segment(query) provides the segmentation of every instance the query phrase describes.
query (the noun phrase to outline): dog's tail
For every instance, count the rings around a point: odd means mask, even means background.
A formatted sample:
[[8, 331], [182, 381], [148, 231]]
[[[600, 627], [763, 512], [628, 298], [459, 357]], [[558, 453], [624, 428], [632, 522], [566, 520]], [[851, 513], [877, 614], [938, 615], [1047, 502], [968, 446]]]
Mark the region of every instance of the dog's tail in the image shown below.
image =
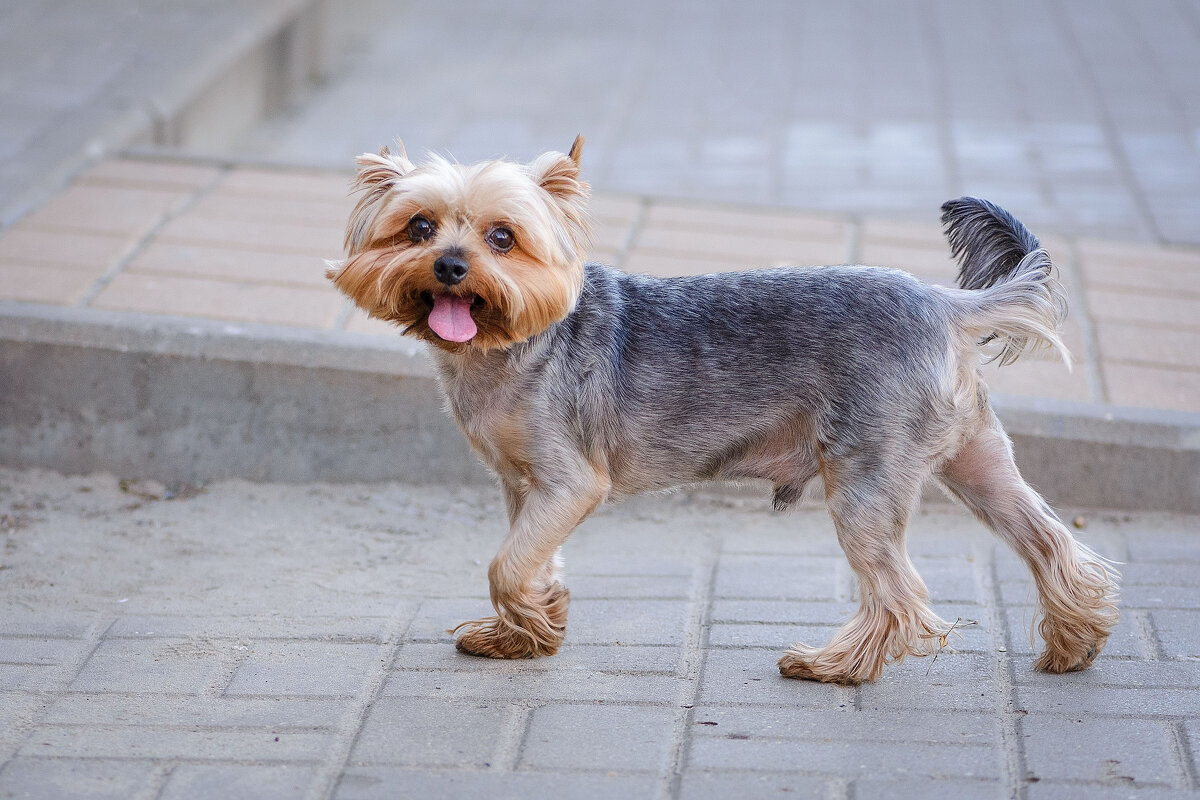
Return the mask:
[[942, 205], [942, 221], [953, 255], [960, 263], [957, 281], [961, 289], [973, 291], [958, 293], [962, 300], [960, 324], [983, 345], [996, 340], [1001, 348], [994, 355], [1002, 365], [1012, 363], [1025, 352], [1046, 349], [1057, 351], [1069, 368], [1070, 355], [1057, 330], [1066, 315], [1066, 294], [1054, 275], [1054, 267], [1048, 254], [1029, 230], [1006, 210], [985, 200], [965, 196]]

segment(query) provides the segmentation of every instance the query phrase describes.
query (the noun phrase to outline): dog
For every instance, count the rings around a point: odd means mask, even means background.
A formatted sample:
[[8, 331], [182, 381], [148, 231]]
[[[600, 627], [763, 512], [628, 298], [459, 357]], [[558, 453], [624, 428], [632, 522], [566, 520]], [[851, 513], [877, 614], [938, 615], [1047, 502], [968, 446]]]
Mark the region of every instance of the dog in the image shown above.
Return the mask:
[[849, 684], [876, 679], [886, 663], [929, 653], [953, 627], [931, 611], [927, 589], [905, 551], [905, 530], [926, 479], [935, 479], [1022, 558], [1036, 582], [1045, 648], [1035, 665], [1054, 674], [1089, 667], [1117, 620], [1117, 574], [1110, 564], [1077, 541], [1017, 470], [1009, 441], [991, 407], [978, 367], [986, 354], [1006, 364], [1032, 349], [1049, 348], [1071, 363], [1057, 328], [1065, 314], [1065, 295], [1038, 240], [1008, 212], [986, 201], [966, 197], [943, 205], [943, 224], [960, 269], [957, 288], [928, 285], [899, 270], [858, 266], [765, 269], [673, 278], [629, 274], [582, 260], [589, 245], [588, 186], [580, 177], [581, 136], [566, 154], [549, 151], [526, 165], [500, 160], [465, 166], [437, 156], [417, 166], [400, 150], [360, 155], [353, 188], [361, 193], [347, 223], [344, 261], [330, 263], [328, 278], [363, 310], [430, 344], [450, 410], [475, 451], [500, 479], [511, 529], [487, 571], [495, 615], [454, 627], [459, 651], [500, 659], [553, 655], [564, 638], [570, 592], [561, 583], [560, 546], [602, 501], [715, 479], [772, 481], [775, 509], [786, 509], [819, 474], [841, 546], [856, 576], [860, 608], [823, 648], [794, 644], [777, 663], [783, 676]]

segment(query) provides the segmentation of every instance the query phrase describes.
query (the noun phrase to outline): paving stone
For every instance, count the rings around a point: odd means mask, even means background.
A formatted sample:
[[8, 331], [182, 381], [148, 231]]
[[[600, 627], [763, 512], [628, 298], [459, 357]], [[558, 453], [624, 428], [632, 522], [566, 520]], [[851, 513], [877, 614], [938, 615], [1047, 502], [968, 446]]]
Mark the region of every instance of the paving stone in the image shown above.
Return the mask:
[[221, 728], [184, 730], [160, 728], [90, 726], [86, 727], [59, 727], [41, 726], [30, 733], [20, 751], [22, 757], [36, 757], [148, 759], [180, 759], [310, 761], [321, 759], [328, 751], [331, 741], [329, 734], [303, 731], [226, 729]]
[[1200, 611], [1188, 610], [1163, 610], [1150, 612], [1150, 616], [1159, 641], [1164, 651], [1169, 657], [1180, 658], [1200, 658]]
[[549, 705], [534, 709], [523, 742], [519, 767], [546, 770], [592, 770], [618, 772], [661, 772], [664, 768], [672, 737], [672, 730], [677, 711], [674, 707], [594, 705]]
[[916, 709], [900, 715], [889, 709], [860, 709], [841, 705], [817, 709], [787, 707], [723, 706], [700, 705], [694, 711], [693, 732], [697, 735], [737, 738], [756, 738], [859, 742], [886, 742], [902, 740], [912, 743], [948, 744], [968, 744], [990, 747], [999, 746], [1000, 730], [991, 712], [950, 712]]
[[207, 687], [215, 672], [220, 671], [223, 658], [240, 655], [237, 643], [206, 640], [172, 639], [148, 640], [107, 640], [100, 642], [71, 685], [72, 690], [84, 692], [199, 693]]
[[42, 758], [14, 758], [0, 767], [0, 796], [33, 800], [61, 800], [66, 797], [94, 800], [125, 800], [136, 795], [149, 785], [155, 766], [152, 762], [144, 760], [117, 760]]
[[1176, 775], [1171, 764], [1169, 733], [1160, 721], [1105, 718], [1050, 717], [1032, 713], [1022, 719], [1020, 725], [1028, 773], [1039, 778], [1082, 780], [1102, 782], [1134, 782], [1138, 784], [1172, 784]]
[[664, 576], [590, 575], [573, 572], [566, 577], [572, 600], [597, 599], [688, 599], [690, 595], [690, 579], [684, 576]]
[[5, 288], [1, 290], [4, 299], [58, 305], [76, 305], [104, 272], [100, 270], [87, 270], [61, 267], [45, 264], [36, 265], [0, 263], [0, 282]]
[[836, 602], [824, 601], [775, 600], [732, 600], [717, 598], [712, 604], [711, 619], [715, 622], [743, 623], [741, 622], [816, 625], [841, 625], [848, 621], [858, 608], [858, 603], [851, 601]]
[[713, 650], [708, 652], [704, 666], [698, 698], [703, 703], [785, 704], [800, 707], [833, 708], [854, 706], [854, 690], [842, 686], [783, 678], [778, 671], [777, 662], [784, 648], [776, 653], [770, 653], [759, 650]]
[[333, 795], [336, 800], [390, 800], [396, 796], [396, 786], [415, 797], [486, 797], [498, 800], [526, 800], [531, 797], [552, 796], [580, 800], [587, 798], [623, 798], [652, 796], [659, 782], [656, 778], [638, 776], [559, 773], [504, 773], [463, 770], [423, 770], [395, 767], [352, 767], [343, 774]]
[[204, 217], [189, 212], [173, 219], [164, 225], [157, 235], [158, 240], [169, 243], [213, 245], [222, 245], [276, 252], [289, 252], [312, 256], [317, 259], [338, 257], [342, 252], [344, 220], [332, 216], [327, 223], [319, 226], [300, 222], [262, 222], [253, 220]]
[[[1092, 783], [1069, 783], [1057, 781], [1041, 781], [1025, 786], [1026, 796], [1032, 800], [1193, 800], [1197, 792], [1187, 789], [1174, 789], [1161, 786], [1105, 786]], [[1127, 784], [1127, 780], [1117, 782]]]
[[679, 797], [683, 800], [721, 800], [732, 797], [754, 800], [758, 798], [776, 798], [781, 796], [812, 797], [829, 796], [832, 792], [828, 786], [830, 782], [828, 778], [790, 774], [741, 772], [734, 774], [689, 770], [681, 780]]
[[239, 281], [253, 281], [261, 283], [328, 287], [324, 262], [306, 254], [284, 253], [214, 245], [180, 244], [154, 242], [139, 251], [126, 268], [131, 273], [176, 275]]
[[882, 677], [874, 683], [863, 685], [860, 689], [860, 706], [864, 709], [878, 709], [897, 708], [982, 711], [994, 709], [1002, 692], [993, 677], [992, 656], [968, 653], [943, 652], [936, 657], [910, 658], [900, 663], [885, 667]]
[[240, 664], [225, 692], [229, 695], [354, 695], [362, 688], [369, 673], [380, 664], [380, 646], [371, 644], [349, 644], [318, 642], [260, 642], [252, 645], [247, 656]]
[[412, 642], [401, 646], [392, 664], [397, 668], [448, 671], [509, 673], [514, 671], [525, 672], [625, 672], [675, 674], [678, 668], [679, 650], [673, 647], [657, 646], [606, 646], [574, 645], [562, 648], [553, 656], [521, 662], [519, 667], [508, 665], [502, 660], [473, 657], [460, 653], [451, 644]]
[[712, 625], [709, 634], [709, 645], [713, 647], [735, 648], [750, 647], [768, 648], [782, 650], [794, 643], [799, 642], [813, 644], [827, 642], [837, 630], [837, 626], [794, 625], [776, 624], [736, 624], [722, 623]]
[[1185, 330], [1197, 330], [1200, 326], [1194, 311], [1194, 300], [1189, 296], [1177, 294], [1152, 294], [1148, 292], [1125, 289], [1094, 288], [1088, 290], [1086, 299], [1090, 313], [1100, 320], [1133, 323], [1146, 323]]
[[173, 213], [181, 209], [192, 193], [188, 191], [84, 185], [75, 185], [56, 197], [49, 203], [23, 219], [22, 224], [25, 228], [57, 231], [68, 225], [71, 232], [111, 235], [137, 238], [143, 236]]
[[147, 313], [159, 313], [318, 328], [330, 328], [343, 305], [337, 295], [325, 289], [296, 286], [280, 287], [249, 283], [157, 274], [153, 275], [126, 272], [118, 275], [97, 296], [90, 305], [96, 308]]
[[703, 736], [692, 742], [689, 766], [699, 769], [739, 769], [810, 772], [867, 777], [888, 774], [937, 777], [954, 775], [960, 777], [998, 777], [1000, 766], [996, 753], [991, 748], [954, 745], [917, 745], [901, 742], [872, 743], [869, 747], [858, 743], [772, 740], [768, 739], [733, 739]]
[[157, 615], [126, 615], [116, 620], [105, 634], [110, 638], [165, 638], [260, 639], [312, 639], [364, 643], [379, 643], [387, 619], [380, 617], [329, 617], [235, 616], [216, 617]]
[[315, 777], [316, 767], [306, 766], [208, 764], [180, 764], [173, 769], [167, 782], [158, 797], [164, 800], [189, 800], [200, 797], [218, 797], [230, 800], [263, 800], [295, 798], [303, 795]]
[[[132, 237], [120, 235], [88, 234], [72, 231], [38, 229], [20, 223], [0, 234], [0, 262], [15, 268], [23, 268], [35, 275], [38, 271], [34, 266], [52, 265], [60, 270], [74, 269], [98, 276], [117, 263], [135, 245]], [[11, 284], [5, 280], [5, 297], [12, 289]]]
[[658, 702], [665, 698], [674, 698], [681, 690], [682, 679], [674, 676], [634, 674], [614, 674], [587, 671], [549, 672], [522, 669], [522, 661], [501, 671], [441, 673], [398, 671], [390, 674], [384, 684], [383, 693], [389, 696], [440, 698], [458, 698], [592, 702]]
[[1151, 366], [1124, 363], [1106, 360], [1103, 365], [1106, 382], [1111, 400], [1120, 405], [1173, 409], [1183, 411], [1194, 411], [1196, 407], [1195, 398], [1200, 396], [1200, 369], [1167, 369]]
[[23, 638], [0, 638], [0, 663], [14, 665], [55, 665], [71, 661], [83, 652], [86, 645], [82, 642], [66, 640]]
[[[1020, 686], [1016, 693], [1018, 707], [1032, 713], [1049, 712], [1071, 715], [1131, 715], [1186, 716], [1200, 714], [1200, 692], [1193, 689], [1168, 688], [1149, 685], [1134, 687], [1098, 687], [1090, 683], [1096, 679], [1086, 673], [1087, 677], [1079, 683], [1064, 680], [1060, 686]], [[1018, 670], [1018, 680], [1023, 682], [1032, 681], [1031, 677], [1021, 677]]]
[[718, 563], [713, 593], [722, 598], [756, 598], [838, 600], [838, 573], [849, 571], [843, 558], [825, 558], [814, 556], [790, 557], [779, 555], [764, 556], [725, 554]]
[[199, 164], [180, 163], [173, 161], [156, 161], [137, 159], [108, 158], [101, 161], [90, 167], [77, 178], [78, 183], [143, 188], [152, 187], [179, 190], [197, 190], [209, 186], [224, 172], [223, 168]]
[[872, 777], [857, 778], [852, 784], [852, 796], [858, 798], [888, 798], [892, 800], [922, 800], [931, 796], [960, 798], [964, 800], [1001, 800], [1010, 796], [1002, 780], [965, 780], [956, 774], [923, 779], [903, 777], [876, 778]]
[[81, 726], [187, 726], [221, 728], [269, 728], [273, 730], [307, 730], [333, 727], [347, 708], [349, 700], [328, 698], [269, 698], [165, 696], [139, 695], [135, 703], [126, 695], [69, 693], [61, 696], [50, 705], [42, 719], [45, 724]]
[[454, 700], [438, 698], [398, 698], [386, 697], [378, 700], [370, 709], [356, 740], [350, 759], [356, 764], [434, 765], [482, 768], [488, 766], [508, 716], [518, 708], [503, 700]]
[[1200, 689], [1200, 661], [1152, 661], [1100, 658], [1086, 671], [1055, 675], [1031, 670], [1019, 669], [1014, 672], [1013, 678], [1017, 683], [1052, 690], [1075, 686], [1095, 688], [1098, 692], [1100, 686], [1173, 689]]
[[38, 691], [48, 688], [54, 679], [54, 671], [51, 667], [43, 665], [0, 663], [0, 690], [7, 691]]

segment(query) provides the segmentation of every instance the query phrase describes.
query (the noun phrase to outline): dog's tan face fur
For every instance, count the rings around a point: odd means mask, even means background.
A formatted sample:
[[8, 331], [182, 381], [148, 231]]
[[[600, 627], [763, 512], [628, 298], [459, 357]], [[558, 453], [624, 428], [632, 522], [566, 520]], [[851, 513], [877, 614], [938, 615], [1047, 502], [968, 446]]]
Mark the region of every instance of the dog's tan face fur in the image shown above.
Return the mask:
[[[583, 272], [580, 254], [586, 252], [590, 234], [586, 216], [587, 184], [579, 179], [580, 137], [568, 154], [547, 153], [527, 165], [498, 161], [466, 166], [436, 158], [417, 167], [402, 153], [359, 156], [355, 189], [363, 192], [348, 224], [346, 239], [347, 261], [328, 272], [338, 288], [374, 317], [396, 323], [410, 333], [450, 352], [504, 348], [525, 340], [567, 316], [574, 307], [582, 285]], [[437, 334], [428, 320], [437, 298], [448, 293], [470, 303], [470, 317], [478, 330], [465, 341], [451, 341]], [[435, 261], [448, 255], [465, 262], [468, 271], [460, 282], [449, 286], [435, 275]]]

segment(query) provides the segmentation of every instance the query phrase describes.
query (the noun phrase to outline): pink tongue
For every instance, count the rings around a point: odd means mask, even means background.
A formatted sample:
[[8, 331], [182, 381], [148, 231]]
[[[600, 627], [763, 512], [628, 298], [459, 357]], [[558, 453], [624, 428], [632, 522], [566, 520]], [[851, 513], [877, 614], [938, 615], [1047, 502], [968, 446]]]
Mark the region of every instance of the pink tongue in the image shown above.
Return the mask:
[[428, 325], [442, 339], [455, 342], [466, 342], [476, 335], [477, 327], [470, 313], [471, 299], [450, 295], [440, 295], [435, 299], [433, 308], [428, 317]]

